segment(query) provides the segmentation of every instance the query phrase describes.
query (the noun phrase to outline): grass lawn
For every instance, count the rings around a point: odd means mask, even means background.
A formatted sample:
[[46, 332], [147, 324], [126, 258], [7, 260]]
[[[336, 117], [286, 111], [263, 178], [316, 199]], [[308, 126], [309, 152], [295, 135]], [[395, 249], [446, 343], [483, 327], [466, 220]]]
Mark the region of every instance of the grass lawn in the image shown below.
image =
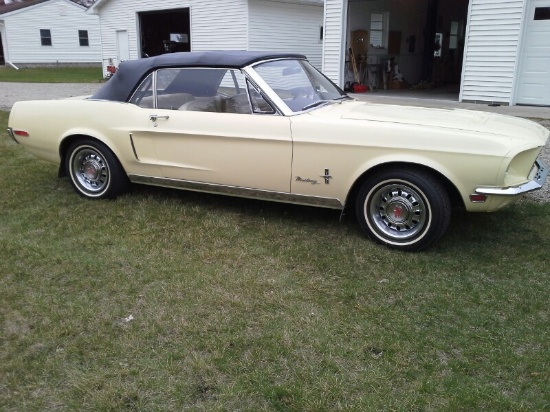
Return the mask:
[[548, 263], [550, 228], [550, 203], [522, 202], [495, 214], [456, 215], [445, 238], [426, 253], [408, 254], [388, 250], [364, 239], [351, 216], [339, 223], [339, 212], [144, 187], [137, 187], [115, 201], [90, 201], [77, 196], [66, 179], [56, 179], [56, 166], [36, 160], [6, 136], [7, 113], [0, 113], [0, 411], [183, 411], [541, 411], [550, 409], [550, 271]]
[[101, 67], [86, 68], [78, 67], [41, 68], [23, 68], [16, 70], [8, 66], [0, 67], [0, 82], [18, 82], [41, 83], [90, 83], [99, 82], [102, 78], [102, 71]]

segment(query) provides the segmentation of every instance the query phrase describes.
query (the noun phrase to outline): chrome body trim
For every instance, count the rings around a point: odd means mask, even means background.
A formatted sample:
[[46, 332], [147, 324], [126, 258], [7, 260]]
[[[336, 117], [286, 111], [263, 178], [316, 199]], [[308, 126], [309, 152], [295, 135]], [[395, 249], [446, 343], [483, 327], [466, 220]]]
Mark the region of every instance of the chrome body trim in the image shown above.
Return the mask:
[[182, 180], [141, 175], [129, 174], [128, 177], [132, 183], [143, 184], [178, 189], [217, 194], [221, 194], [239, 197], [280, 202], [336, 209], [343, 209], [344, 205], [341, 201], [337, 199], [278, 192], [234, 186]]
[[493, 195], [497, 195], [514, 196], [537, 190], [539, 190], [544, 184], [548, 175], [548, 169], [538, 158], [535, 164], [538, 168], [538, 171], [535, 176], [534, 179], [524, 184], [518, 186], [499, 188], [480, 188], [476, 189], [476, 193], [482, 194]]
[[135, 147], [132, 133], [129, 134], [129, 135], [132, 148], [135, 158], [139, 163], [140, 161], [140, 160], [137, 154], [136, 148]]
[[7, 130], [8, 135], [18, 144], [20, 143], [17, 141], [13, 132], [13, 129], [10, 127], [8, 127]]

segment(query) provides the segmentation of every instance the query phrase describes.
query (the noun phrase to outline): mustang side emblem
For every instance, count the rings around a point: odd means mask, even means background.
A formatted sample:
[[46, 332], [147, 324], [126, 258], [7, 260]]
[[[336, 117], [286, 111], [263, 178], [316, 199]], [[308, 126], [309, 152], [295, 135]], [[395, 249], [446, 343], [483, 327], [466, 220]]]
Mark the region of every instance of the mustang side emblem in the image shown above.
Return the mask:
[[330, 173], [329, 169], [325, 169], [325, 171], [324, 175], [319, 176], [325, 179], [325, 184], [330, 184], [330, 179], [334, 178], [330, 175]]
[[313, 185], [320, 184], [317, 180], [309, 178], [305, 178], [305, 179], [299, 176], [298, 175], [295, 179], [296, 183], [297, 182], [311, 183]]
[[[296, 176], [295, 181], [298, 182], [310, 183], [313, 185], [321, 184], [318, 180], [309, 178], [303, 178], [299, 176]], [[330, 173], [329, 169], [325, 169], [324, 175], [320, 175], [319, 177], [323, 178], [326, 184], [328, 185], [333, 177], [330, 174]]]

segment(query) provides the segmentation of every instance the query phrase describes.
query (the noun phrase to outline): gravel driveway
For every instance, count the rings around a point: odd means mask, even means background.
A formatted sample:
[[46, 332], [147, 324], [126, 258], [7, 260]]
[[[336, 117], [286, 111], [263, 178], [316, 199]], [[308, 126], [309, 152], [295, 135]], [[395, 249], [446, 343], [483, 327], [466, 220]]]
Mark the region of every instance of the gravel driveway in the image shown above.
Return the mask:
[[[0, 110], [9, 111], [15, 102], [21, 100], [44, 100], [89, 95], [94, 94], [102, 85], [102, 83], [85, 83], [81, 84], [75, 83], [12, 83], [0, 82]], [[550, 177], [544, 186], [541, 190], [527, 194], [527, 197], [539, 202], [550, 202]], [[541, 157], [547, 166], [550, 167], [550, 139], [541, 155]], [[544, 126], [550, 129], [550, 120], [548, 115], [546, 119], [539, 119], [538, 122]], [[541, 112], [541, 108], [533, 108], [533, 115], [528, 117], [536, 118]], [[439, 103], [443, 106], [447, 103], [444, 101], [429, 101], [433, 104], [434, 102]], [[481, 105], [485, 111], [487, 106]], [[368, 95], [363, 100], [369, 100]], [[452, 105], [457, 106], [456, 101]], [[525, 113], [525, 106], [522, 112]]]
[[9, 111], [16, 101], [25, 100], [39, 100], [56, 99], [70, 97], [89, 95], [94, 94], [102, 85], [102, 83], [18, 83], [0, 82], [0, 110]]

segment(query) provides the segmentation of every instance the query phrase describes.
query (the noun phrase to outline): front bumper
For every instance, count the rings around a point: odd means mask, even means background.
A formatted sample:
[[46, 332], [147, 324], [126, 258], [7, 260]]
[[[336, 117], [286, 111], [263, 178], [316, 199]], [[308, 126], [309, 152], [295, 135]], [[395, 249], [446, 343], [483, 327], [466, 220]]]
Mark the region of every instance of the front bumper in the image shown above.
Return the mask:
[[522, 185], [502, 188], [477, 188], [475, 192], [479, 194], [490, 195], [495, 195], [514, 196], [537, 190], [539, 190], [544, 184], [548, 175], [548, 168], [538, 158], [535, 164], [536, 169], [535, 174], [532, 180]]

